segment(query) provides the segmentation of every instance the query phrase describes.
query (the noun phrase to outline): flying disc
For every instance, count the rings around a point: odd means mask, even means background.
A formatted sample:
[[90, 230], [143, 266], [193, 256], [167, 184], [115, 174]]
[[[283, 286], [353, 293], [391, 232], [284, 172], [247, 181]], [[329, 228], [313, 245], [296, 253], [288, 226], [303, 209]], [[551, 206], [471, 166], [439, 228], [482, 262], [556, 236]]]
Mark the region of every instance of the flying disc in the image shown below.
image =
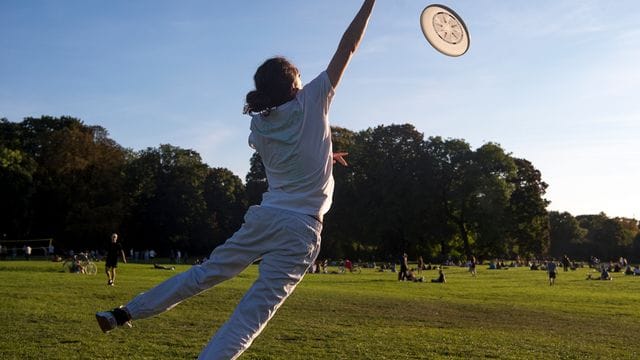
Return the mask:
[[426, 7], [422, 12], [420, 18], [421, 27], [424, 35], [429, 43], [438, 51], [446, 55], [454, 57], [461, 56], [468, 50], [470, 43], [469, 33], [465, 24], [459, 15], [451, 9], [445, 6], [437, 4], [433, 4]]

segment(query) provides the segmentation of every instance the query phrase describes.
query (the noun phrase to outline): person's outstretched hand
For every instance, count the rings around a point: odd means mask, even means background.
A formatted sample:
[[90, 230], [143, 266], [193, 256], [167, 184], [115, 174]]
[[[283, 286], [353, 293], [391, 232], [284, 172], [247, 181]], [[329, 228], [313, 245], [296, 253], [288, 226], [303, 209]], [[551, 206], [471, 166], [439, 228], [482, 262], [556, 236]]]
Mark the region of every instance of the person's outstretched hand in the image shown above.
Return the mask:
[[348, 166], [348, 164], [345, 159], [344, 157], [348, 155], [348, 153], [346, 152], [335, 152], [332, 154], [333, 158], [333, 162], [334, 164], [337, 162], [344, 166]]

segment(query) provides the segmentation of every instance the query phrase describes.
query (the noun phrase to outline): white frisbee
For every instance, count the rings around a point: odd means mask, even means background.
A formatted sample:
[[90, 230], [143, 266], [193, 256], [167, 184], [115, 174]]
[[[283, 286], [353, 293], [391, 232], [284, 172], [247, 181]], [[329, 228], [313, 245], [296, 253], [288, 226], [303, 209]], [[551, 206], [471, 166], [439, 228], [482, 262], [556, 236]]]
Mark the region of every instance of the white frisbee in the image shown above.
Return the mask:
[[470, 43], [469, 34], [465, 24], [459, 15], [449, 8], [445, 6], [437, 4], [433, 4], [426, 7], [422, 12], [420, 18], [421, 26], [423, 33], [427, 40], [435, 49], [444, 54], [450, 56], [455, 57], [463, 55], [468, 50]]

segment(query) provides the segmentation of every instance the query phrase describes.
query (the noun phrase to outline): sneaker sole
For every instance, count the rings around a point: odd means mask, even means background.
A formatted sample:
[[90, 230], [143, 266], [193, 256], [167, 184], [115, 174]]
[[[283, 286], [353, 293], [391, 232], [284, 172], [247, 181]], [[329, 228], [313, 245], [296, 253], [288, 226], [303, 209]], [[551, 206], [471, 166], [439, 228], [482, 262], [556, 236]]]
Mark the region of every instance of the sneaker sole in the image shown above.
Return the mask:
[[114, 329], [108, 319], [97, 314], [96, 315], [96, 319], [103, 333], [107, 333], [112, 330]]

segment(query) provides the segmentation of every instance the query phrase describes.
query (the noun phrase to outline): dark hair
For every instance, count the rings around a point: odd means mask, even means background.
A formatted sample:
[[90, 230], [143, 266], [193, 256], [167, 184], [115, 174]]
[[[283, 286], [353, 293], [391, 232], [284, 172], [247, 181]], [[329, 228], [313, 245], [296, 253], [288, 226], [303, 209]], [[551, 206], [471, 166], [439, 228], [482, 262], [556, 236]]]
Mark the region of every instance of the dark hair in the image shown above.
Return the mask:
[[298, 91], [293, 86], [300, 72], [293, 64], [283, 57], [275, 57], [267, 60], [257, 69], [254, 76], [255, 90], [249, 92], [246, 96], [246, 102], [244, 108], [243, 113], [256, 113], [260, 112], [267, 116], [273, 108], [283, 104], [293, 99]]

